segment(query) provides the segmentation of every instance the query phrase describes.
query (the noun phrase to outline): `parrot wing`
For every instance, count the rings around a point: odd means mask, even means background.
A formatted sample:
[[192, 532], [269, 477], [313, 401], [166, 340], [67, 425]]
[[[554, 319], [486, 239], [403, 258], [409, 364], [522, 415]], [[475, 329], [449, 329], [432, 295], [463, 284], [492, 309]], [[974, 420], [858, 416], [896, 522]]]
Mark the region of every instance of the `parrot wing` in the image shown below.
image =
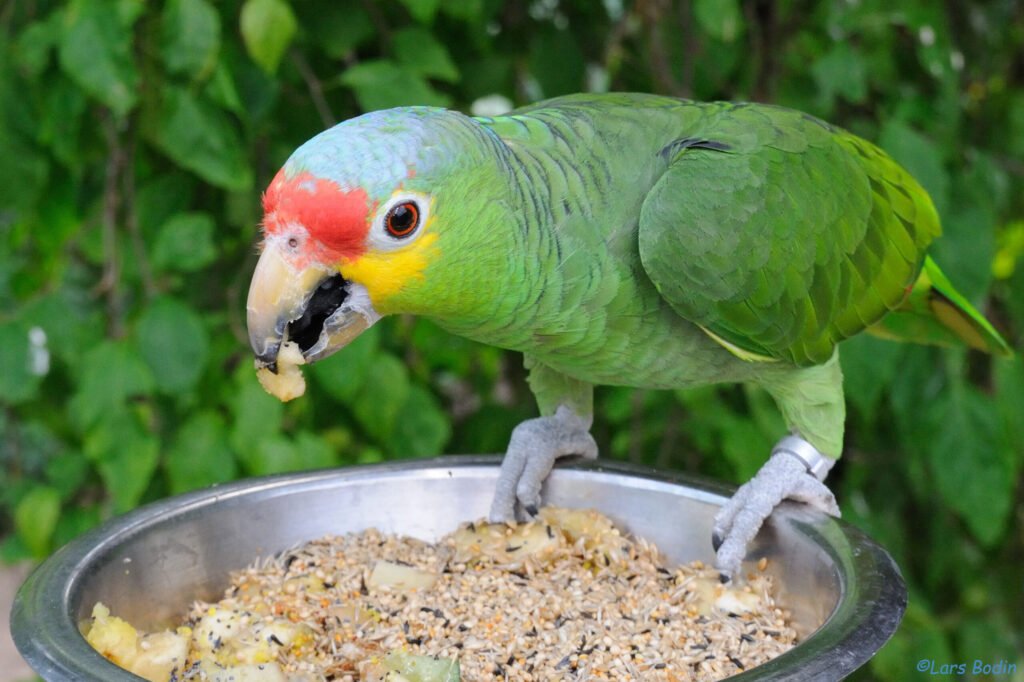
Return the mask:
[[679, 315], [695, 323], [718, 342], [745, 360], [783, 360], [802, 366], [823, 363], [831, 357], [836, 343], [865, 329], [901, 303], [920, 272], [926, 246], [940, 233], [938, 217], [927, 194], [905, 170], [874, 145], [801, 112], [763, 105], [723, 104], [716, 113], [706, 116], [698, 129], [662, 149], [668, 167], [643, 202], [639, 226], [639, 251], [644, 268], [661, 295]]

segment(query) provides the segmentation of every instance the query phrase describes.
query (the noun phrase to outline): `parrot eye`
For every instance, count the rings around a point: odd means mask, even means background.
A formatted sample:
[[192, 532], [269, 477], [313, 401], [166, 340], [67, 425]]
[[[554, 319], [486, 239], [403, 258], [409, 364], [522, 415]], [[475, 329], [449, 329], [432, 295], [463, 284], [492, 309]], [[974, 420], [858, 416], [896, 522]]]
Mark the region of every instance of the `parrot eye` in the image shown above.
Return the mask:
[[406, 248], [427, 230], [433, 203], [429, 195], [409, 190], [394, 193], [380, 208], [373, 219], [367, 238], [369, 247], [383, 251], [388, 251]]
[[407, 201], [392, 206], [388, 211], [385, 217], [384, 222], [387, 233], [393, 237], [401, 239], [409, 236], [415, 231], [419, 224], [419, 208], [415, 202]]

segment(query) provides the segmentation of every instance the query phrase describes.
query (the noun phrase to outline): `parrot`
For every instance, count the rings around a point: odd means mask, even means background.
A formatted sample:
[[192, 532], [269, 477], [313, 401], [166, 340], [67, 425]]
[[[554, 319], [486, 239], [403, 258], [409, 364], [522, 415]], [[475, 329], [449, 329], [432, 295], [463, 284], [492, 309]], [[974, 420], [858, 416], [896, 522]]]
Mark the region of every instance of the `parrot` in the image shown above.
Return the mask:
[[843, 451], [845, 408], [838, 344], [862, 332], [921, 343], [962, 343], [997, 355], [1012, 353], [1001, 334], [956, 290], [926, 251], [942, 229], [930, 196], [909, 173], [875, 144], [806, 113], [766, 103], [699, 102], [649, 93], [572, 94], [526, 106], [499, 116], [470, 116], [447, 108], [411, 106], [364, 113], [319, 133], [292, 153], [263, 194], [262, 242], [247, 301], [247, 325], [256, 368], [269, 378], [337, 352], [383, 316], [402, 314], [427, 318], [452, 334], [522, 354], [539, 415], [514, 427], [500, 469], [489, 517], [492, 522], [527, 520], [537, 513], [543, 482], [559, 457], [596, 458], [599, 449], [591, 434], [595, 385], [677, 390], [716, 384], [748, 383], [761, 387], [774, 399], [788, 427], [761, 467], [718, 511], [710, 537], [723, 583], [737, 575], [749, 544], [780, 501], [790, 499], [835, 517], [841, 512], [824, 479]]

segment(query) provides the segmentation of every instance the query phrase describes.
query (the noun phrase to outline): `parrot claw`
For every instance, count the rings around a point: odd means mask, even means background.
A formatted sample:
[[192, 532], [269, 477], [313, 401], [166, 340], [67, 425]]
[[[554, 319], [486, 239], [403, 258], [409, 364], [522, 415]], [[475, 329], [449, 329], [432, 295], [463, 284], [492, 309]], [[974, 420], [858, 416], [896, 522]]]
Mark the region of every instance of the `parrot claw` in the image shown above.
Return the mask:
[[716, 554], [716, 565], [725, 581], [737, 575], [749, 544], [754, 538], [765, 520], [782, 500], [791, 499], [801, 502], [832, 516], [839, 517], [840, 512], [833, 494], [825, 484], [811, 472], [824, 477], [831, 465], [831, 460], [821, 464], [813, 455], [825, 459], [804, 440], [791, 436], [779, 442], [769, 460], [750, 481], [741, 486], [716, 516], [712, 536], [712, 544]]
[[558, 457], [577, 455], [589, 459], [597, 458], [597, 446], [589, 431], [590, 419], [581, 417], [564, 405], [559, 407], [554, 415], [527, 420], [519, 424], [513, 431], [507, 452], [503, 460], [489, 516], [490, 521], [498, 523], [531, 520], [537, 513], [541, 505], [540, 491], [543, 483]]

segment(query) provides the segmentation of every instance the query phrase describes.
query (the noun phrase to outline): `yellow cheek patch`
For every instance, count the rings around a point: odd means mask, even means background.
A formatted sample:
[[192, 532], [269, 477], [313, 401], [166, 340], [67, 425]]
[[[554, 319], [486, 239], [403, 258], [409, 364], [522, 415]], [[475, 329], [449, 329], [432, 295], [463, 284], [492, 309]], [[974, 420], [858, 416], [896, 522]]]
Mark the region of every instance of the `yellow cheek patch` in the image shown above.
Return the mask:
[[423, 276], [423, 272], [429, 262], [436, 256], [434, 244], [438, 238], [436, 233], [425, 231], [429, 224], [424, 226], [425, 232], [406, 248], [390, 251], [369, 250], [356, 260], [342, 264], [339, 268], [340, 274], [346, 279], [360, 283], [366, 288], [374, 308], [381, 314], [389, 313], [388, 302], [412, 280]]

